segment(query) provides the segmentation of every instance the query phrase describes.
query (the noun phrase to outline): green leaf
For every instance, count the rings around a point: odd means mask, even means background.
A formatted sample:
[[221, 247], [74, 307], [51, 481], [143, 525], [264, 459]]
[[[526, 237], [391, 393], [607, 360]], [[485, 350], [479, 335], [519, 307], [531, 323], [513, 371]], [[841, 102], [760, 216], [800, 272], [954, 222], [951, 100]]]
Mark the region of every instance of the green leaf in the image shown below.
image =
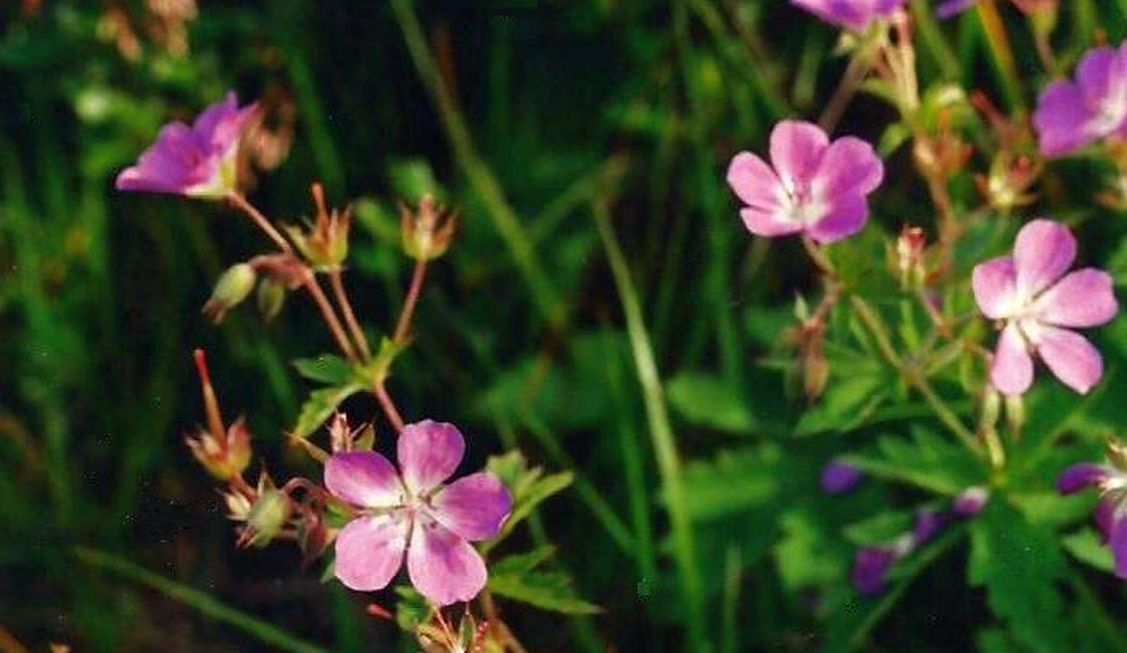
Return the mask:
[[831, 362], [831, 379], [820, 400], [804, 413], [795, 428], [796, 435], [807, 435], [831, 431], [848, 431], [863, 425], [888, 394], [888, 378], [883, 374], [857, 374], [843, 377]]
[[684, 494], [691, 518], [695, 521], [709, 521], [727, 518], [731, 515], [769, 504], [778, 494], [777, 466], [782, 463], [782, 453], [774, 446], [765, 446], [732, 451], [722, 451], [713, 461], [693, 461], [686, 466], [683, 474]]
[[754, 425], [754, 419], [746, 403], [736, 390], [715, 376], [691, 372], [681, 372], [668, 382], [666, 388], [669, 402], [673, 409], [689, 422], [722, 431], [737, 433], [750, 433]]
[[774, 556], [781, 580], [786, 587], [792, 591], [831, 584], [846, 575], [847, 561], [840, 546], [835, 546], [813, 510], [802, 509], [782, 515], [780, 521], [782, 534], [774, 550]]
[[396, 607], [396, 622], [402, 630], [408, 633], [414, 633], [419, 626], [429, 620], [432, 608], [425, 598], [411, 586], [400, 585], [394, 588], [399, 597]]
[[584, 600], [577, 596], [567, 575], [560, 572], [534, 571], [537, 567], [554, 553], [553, 547], [545, 546], [528, 553], [509, 556], [492, 564], [487, 587], [496, 594], [546, 610], [575, 615], [595, 614], [602, 611], [600, 607]]
[[292, 436], [298, 438], [306, 438], [314, 432], [329, 418], [342, 402], [352, 395], [364, 389], [363, 385], [353, 382], [337, 387], [321, 388], [310, 393], [309, 397], [303, 405], [300, 412], [296, 423], [291, 432]]
[[940, 494], [953, 495], [969, 486], [982, 484], [984, 471], [974, 456], [964, 447], [932, 431], [921, 428], [913, 429], [911, 437], [883, 436], [877, 440], [877, 451], [871, 454], [853, 455], [847, 457], [848, 462], [874, 476], [911, 484]]
[[529, 468], [526, 460], [520, 451], [514, 450], [502, 456], [492, 456], [487, 461], [487, 469], [498, 476], [509, 489], [513, 497], [513, 510], [505, 525], [501, 535], [489, 543], [494, 545], [507, 536], [518, 524], [529, 516], [537, 505], [551, 496], [560, 492], [570, 486], [574, 480], [573, 472], [567, 471], [545, 476], [540, 466]]
[[1056, 582], [1064, 577], [1067, 569], [1053, 532], [1047, 528], [1032, 524], [1019, 512], [1000, 499], [990, 502], [976, 520], [971, 523], [971, 550], [968, 579], [972, 585], [986, 587], [989, 607], [998, 616], [1006, 620], [1012, 634], [1035, 651], [1057, 652], [1069, 650], [1068, 639], [1063, 623], [1063, 600]]
[[1109, 548], [1103, 541], [1099, 534], [1093, 528], [1085, 528], [1077, 532], [1062, 537], [1062, 543], [1067, 551], [1080, 561], [1104, 572], [1113, 573], [1115, 565], [1113, 556]]
[[314, 358], [298, 359], [292, 362], [300, 375], [311, 380], [330, 385], [340, 386], [353, 379], [355, 375], [353, 367], [345, 360], [338, 356], [330, 354], [323, 354]]
[[914, 518], [911, 513], [896, 511], [885, 511], [847, 526], [844, 531], [845, 536], [853, 543], [862, 547], [888, 544], [902, 534], [911, 530]]

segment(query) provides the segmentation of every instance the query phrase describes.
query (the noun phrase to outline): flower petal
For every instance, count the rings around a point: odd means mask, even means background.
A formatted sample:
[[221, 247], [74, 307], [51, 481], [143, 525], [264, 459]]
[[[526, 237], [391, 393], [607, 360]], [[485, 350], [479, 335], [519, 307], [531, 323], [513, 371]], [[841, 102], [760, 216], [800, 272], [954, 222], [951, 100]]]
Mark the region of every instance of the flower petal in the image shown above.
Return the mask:
[[435, 518], [456, 534], [470, 541], [475, 541], [492, 538], [500, 533], [502, 525], [512, 512], [512, 496], [503, 483], [493, 473], [481, 472], [460, 479], [441, 490], [433, 502]]
[[935, 9], [936, 17], [942, 20], [947, 20], [965, 11], [980, 1], [978, 0], [945, 0]]
[[742, 202], [750, 207], [769, 213], [777, 210], [780, 206], [780, 198], [783, 191], [777, 176], [767, 163], [756, 155], [748, 152], [740, 152], [732, 160], [727, 171], [727, 181], [729, 185]]
[[745, 208], [740, 211], [740, 215], [746, 227], [752, 234], [763, 237], [773, 237], [793, 234], [802, 231], [803, 225], [796, 221], [786, 220], [780, 211], [764, 211], [757, 208]]
[[1091, 327], [1104, 324], [1113, 319], [1119, 309], [1113, 290], [1113, 281], [1110, 275], [1103, 271], [1093, 268], [1085, 268], [1068, 274], [1037, 298], [1034, 308], [1040, 321], [1050, 324], [1065, 327]]
[[416, 523], [407, 557], [409, 574], [413, 585], [419, 592], [439, 605], [447, 605], [460, 601], [470, 601], [484, 588], [487, 578], [486, 567], [480, 555], [466, 540], [434, 521], [427, 520]]
[[201, 150], [199, 142], [186, 125], [176, 122], [163, 126], [155, 142], [140, 156], [137, 164], [122, 171], [114, 182], [117, 190], [183, 194], [186, 188], [203, 180], [194, 175], [199, 162], [206, 159], [206, 153]]
[[348, 523], [337, 536], [335, 547], [336, 553], [334, 572], [337, 578], [349, 588], [360, 591], [374, 591], [386, 587], [401, 566], [407, 542], [409, 520], [397, 519], [387, 516], [357, 518]]
[[851, 236], [859, 232], [866, 224], [868, 217], [868, 206], [864, 197], [859, 195], [848, 195], [835, 199], [825, 214], [807, 228], [807, 232], [813, 240], [821, 244], [831, 243]]
[[1038, 134], [1039, 148], [1042, 154], [1052, 157], [1065, 155], [1080, 149], [1094, 141], [1096, 136], [1087, 128], [1092, 116], [1085, 103], [1083, 94], [1078, 85], [1070, 81], [1058, 81], [1047, 87], [1040, 97], [1033, 118], [1033, 124]]
[[804, 185], [813, 180], [829, 144], [829, 139], [825, 132], [813, 123], [789, 120], [779, 121], [773, 129], [770, 138], [770, 153], [771, 161], [783, 184], [795, 184]]
[[1102, 357], [1096, 348], [1082, 336], [1070, 330], [1043, 325], [1039, 330], [1036, 344], [1038, 353], [1052, 372], [1066, 385], [1081, 394], [1085, 394], [1101, 379], [1103, 368]]
[[325, 465], [324, 476], [325, 485], [333, 495], [351, 504], [367, 508], [389, 507], [402, 504], [404, 489], [394, 467], [383, 455], [372, 452], [341, 452], [331, 456]]
[[453, 424], [424, 420], [417, 423], [406, 425], [398, 438], [398, 458], [404, 482], [411, 491], [417, 494], [425, 492], [437, 486], [447, 479], [455, 472], [463, 457], [465, 448], [464, 437]]
[[1001, 257], [976, 265], [972, 274], [972, 286], [976, 302], [984, 315], [990, 319], [1003, 319], [1010, 316], [1015, 307], [1016, 275], [1013, 260], [1007, 257]]
[[933, 510], [921, 509], [917, 513], [915, 522], [912, 533], [912, 548], [914, 550], [925, 544], [946, 527], [948, 520], [946, 515], [937, 512]]
[[869, 143], [858, 138], [847, 136], [833, 141], [826, 150], [818, 170], [816, 183], [823, 186], [822, 191], [826, 197], [833, 198], [842, 194], [853, 194], [866, 195], [872, 192], [880, 185], [884, 175], [883, 163]]
[[1014, 262], [1016, 273], [1016, 285], [1017, 295], [1020, 300], [1028, 300], [1047, 288], [1054, 282], [1062, 277], [1075, 258], [1076, 252], [1076, 241], [1071, 232], [1066, 226], [1047, 219], [1036, 219], [1026, 224], [1016, 236], [1014, 248]]
[[1127, 505], [1117, 504], [1112, 513], [1108, 533], [1108, 544], [1115, 562], [1115, 575], [1121, 579], [1127, 579]]
[[1002, 330], [991, 368], [991, 383], [1002, 393], [1008, 395], [1020, 395], [1027, 391], [1032, 383], [1033, 375], [1033, 362], [1029, 354], [1023, 337], [1016, 326], [1011, 324]]
[[1111, 470], [1105, 466], [1093, 463], [1079, 463], [1066, 468], [1057, 479], [1057, 489], [1060, 494], [1067, 495], [1096, 486], [1110, 475]]

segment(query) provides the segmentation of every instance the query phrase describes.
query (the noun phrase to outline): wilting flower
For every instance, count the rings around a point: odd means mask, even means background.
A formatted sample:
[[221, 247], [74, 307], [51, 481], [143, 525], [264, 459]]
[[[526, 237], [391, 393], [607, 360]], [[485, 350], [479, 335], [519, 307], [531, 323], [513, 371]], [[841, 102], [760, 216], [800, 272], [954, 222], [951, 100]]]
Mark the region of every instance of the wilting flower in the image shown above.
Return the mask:
[[891, 544], [864, 548], [858, 551], [851, 574], [851, 582], [860, 594], [870, 596], [882, 593], [887, 586], [887, 574], [896, 562], [917, 550], [936, 535], [947, 523], [946, 515], [930, 510], [923, 509], [918, 511], [913, 529], [900, 535]]
[[1040, 151], [1047, 156], [1057, 156], [1071, 153], [1103, 138], [1121, 138], [1127, 134], [1127, 43], [1118, 50], [1107, 47], [1099, 47], [1088, 52], [1077, 67], [1076, 81], [1064, 80], [1054, 82], [1042, 92], [1032, 121], [1039, 135]]
[[443, 486], [462, 460], [465, 446], [462, 434], [451, 424], [427, 420], [405, 426], [398, 440], [398, 457], [401, 473], [381, 454], [370, 452], [343, 452], [334, 454], [325, 465], [325, 484], [332, 494], [357, 508], [359, 514], [337, 534], [335, 574], [347, 587], [368, 592], [386, 587], [406, 559], [410, 581], [422, 594], [439, 605], [471, 600], [486, 584], [487, 572], [482, 558], [469, 542], [496, 537], [512, 509], [511, 495], [499, 479], [489, 472], [476, 473]]
[[831, 460], [823, 469], [820, 480], [823, 491], [829, 494], [841, 494], [851, 491], [864, 479], [864, 473], [856, 467], [846, 462], [839, 460]]
[[1115, 576], [1127, 580], [1127, 452], [1121, 443], [1113, 441], [1108, 444], [1108, 464], [1080, 463], [1067, 468], [1058, 479], [1057, 487], [1061, 494], [1067, 495], [1089, 488], [1097, 488], [1100, 493], [1095, 519], [1113, 555], [1115, 563]]
[[1036, 353], [1063, 383], [1082, 394], [1088, 392], [1102, 376], [1103, 364], [1100, 354], [1090, 342], [1070, 329], [1102, 325], [1111, 320], [1118, 310], [1110, 276], [1101, 270], [1086, 268], [1065, 274], [1076, 256], [1076, 241], [1067, 227], [1047, 219], [1036, 219], [1025, 225], [1016, 236], [1013, 257], [1000, 257], [975, 266], [972, 282], [977, 305], [986, 317], [1000, 322], [1003, 327], [991, 368], [991, 383], [1005, 395], [1020, 395], [1029, 389], [1033, 378], [1032, 351]]
[[860, 32], [866, 30], [873, 21], [889, 17], [907, 1], [905, 0], [791, 0], [792, 4], [813, 14], [825, 21], [838, 26]]
[[734, 192], [747, 205], [739, 212], [747, 228], [754, 234], [767, 237], [804, 233], [819, 243], [828, 243], [853, 235], [863, 227], [868, 217], [867, 195], [878, 187], [883, 177], [883, 165], [869, 144], [855, 137], [844, 137], [831, 142], [824, 131], [812, 123], [783, 120], [775, 126], [770, 137], [771, 166], [758, 156], [749, 152], [741, 152], [734, 157], [728, 169], [727, 180]]
[[190, 127], [180, 122], [174, 122], [163, 127], [155, 143], [142, 154], [137, 164], [122, 171], [115, 180], [117, 190], [169, 193], [209, 199], [221, 198], [237, 188], [237, 154], [243, 128], [256, 109], [256, 105], [239, 108], [235, 92], [229, 92], [225, 99], [207, 108]]

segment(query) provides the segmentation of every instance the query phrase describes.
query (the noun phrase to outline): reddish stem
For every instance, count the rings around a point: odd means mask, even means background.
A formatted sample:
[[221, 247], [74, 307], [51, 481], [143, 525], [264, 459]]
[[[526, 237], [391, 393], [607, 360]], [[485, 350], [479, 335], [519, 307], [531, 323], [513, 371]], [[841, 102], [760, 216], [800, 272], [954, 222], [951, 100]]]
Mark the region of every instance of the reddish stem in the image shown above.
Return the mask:
[[401, 344], [408, 338], [413, 316], [425, 277], [427, 262], [423, 257], [416, 260], [409, 290], [393, 338], [394, 342]]
[[404, 429], [404, 422], [387, 391], [382, 381], [373, 386], [373, 392], [379, 402], [384, 413], [395, 430], [399, 433]]
[[206, 355], [203, 349], [194, 349], [194, 356], [201, 384], [201, 388], [209, 431], [216, 442], [226, 451], [227, 445], [227, 439], [225, 435], [225, 430], [217, 398], [212, 385], [206, 359]]
[[277, 245], [279, 249], [286, 253], [292, 253], [292, 247], [279, 231], [274, 227], [266, 216], [254, 206], [242, 195], [233, 191], [228, 193], [227, 197], [231, 203], [241, 210]]
[[364, 332], [356, 317], [344, 286], [341, 270], [337, 269], [330, 272], [330, 278], [331, 286], [348, 328], [364, 359], [370, 358], [370, 349]]
[[355, 352], [334, 310], [314, 274], [310, 270], [304, 281], [304, 285], [317, 305], [338, 346], [349, 360], [356, 360]]

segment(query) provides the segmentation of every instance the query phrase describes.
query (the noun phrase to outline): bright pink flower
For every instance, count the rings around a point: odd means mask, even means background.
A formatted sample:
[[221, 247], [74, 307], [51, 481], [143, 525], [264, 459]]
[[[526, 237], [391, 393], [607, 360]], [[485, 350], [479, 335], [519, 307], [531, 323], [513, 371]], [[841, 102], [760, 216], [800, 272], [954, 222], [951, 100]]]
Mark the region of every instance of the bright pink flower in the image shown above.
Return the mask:
[[462, 460], [465, 446], [463, 437], [454, 425], [427, 420], [405, 426], [398, 439], [398, 458], [401, 475], [385, 457], [375, 452], [338, 452], [331, 457], [325, 467], [325, 484], [331, 493], [358, 508], [358, 516], [343, 527], [336, 539], [335, 575], [345, 585], [355, 590], [372, 591], [386, 587], [406, 560], [410, 581], [420, 593], [441, 606], [473, 599], [485, 586], [487, 575], [485, 564], [470, 542], [496, 537], [512, 509], [511, 495], [499, 479], [489, 472], [475, 473], [443, 486]]
[[1097, 326], [1109, 322], [1118, 311], [1110, 276], [1101, 270], [1086, 268], [1066, 274], [1076, 255], [1076, 240], [1066, 226], [1045, 219], [1036, 219], [1025, 225], [1016, 236], [1013, 257], [1001, 257], [975, 266], [972, 282], [977, 305], [986, 317], [1001, 322], [1003, 327], [991, 368], [991, 381], [998, 390], [1007, 395], [1019, 395], [1029, 389], [1033, 378], [1033, 351], [1064, 384], [1082, 394], [1088, 392], [1100, 379], [1103, 368], [1102, 357], [1093, 345], [1071, 329]]
[[791, 0], [792, 4], [816, 15], [823, 20], [832, 24], [859, 32], [866, 30], [873, 21], [880, 18], [887, 18], [904, 4], [908, 0]]
[[1103, 138], [1122, 138], [1127, 136], [1127, 42], [1117, 50], [1105, 46], [1090, 50], [1083, 58], [1076, 69], [1076, 81], [1064, 80], [1053, 82], [1041, 94], [1032, 119], [1038, 133], [1040, 151], [1047, 156], [1067, 155]]
[[236, 160], [239, 142], [245, 125], [256, 109], [256, 103], [240, 109], [234, 92], [229, 92], [225, 99], [209, 107], [199, 116], [191, 127], [179, 122], [170, 123], [162, 128], [155, 143], [141, 155], [137, 164], [122, 171], [115, 180], [117, 190], [168, 193], [211, 199], [223, 198], [228, 192], [236, 189]]
[[768, 237], [805, 233], [818, 243], [828, 243], [853, 235], [863, 227], [868, 217], [867, 195], [878, 187], [883, 177], [883, 165], [869, 144], [855, 137], [843, 137], [832, 142], [821, 128], [809, 122], [783, 121], [774, 126], [770, 139], [771, 166], [758, 156], [749, 152], [741, 152], [734, 157], [728, 169], [727, 180], [733, 191], [746, 205], [739, 214], [752, 234]]

